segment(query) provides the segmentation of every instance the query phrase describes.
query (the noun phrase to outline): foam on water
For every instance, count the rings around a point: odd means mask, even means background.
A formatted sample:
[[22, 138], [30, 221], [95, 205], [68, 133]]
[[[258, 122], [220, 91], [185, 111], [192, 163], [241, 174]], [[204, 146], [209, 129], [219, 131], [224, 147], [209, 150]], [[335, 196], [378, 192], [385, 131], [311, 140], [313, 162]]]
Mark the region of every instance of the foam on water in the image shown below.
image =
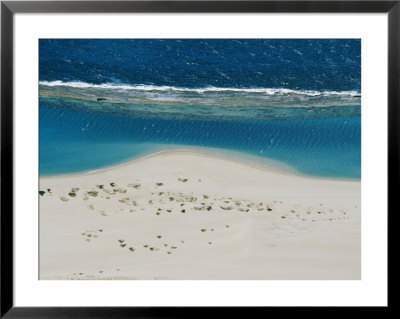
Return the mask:
[[168, 86], [161, 86], [138, 84], [139, 85], [119, 84], [113, 83], [95, 84], [75, 81], [71, 82], [65, 82], [57, 80], [58, 81], [42, 81], [38, 84], [45, 86], [53, 87], [60, 86], [64, 87], [81, 88], [106, 89], [113, 90], [124, 90], [145, 91], [166, 92], [170, 91], [175, 92], [190, 92], [194, 93], [219, 92], [261, 93], [265, 95], [294, 95], [314, 97], [315, 96], [341, 96], [360, 97], [360, 92], [354, 91], [325, 91], [303, 90], [295, 90], [283, 88], [246, 88], [212, 87], [213, 86], [202, 88], [191, 88]]
[[92, 84], [80, 82], [70, 82], [55, 81], [51, 82], [41, 82], [39, 91], [41, 103], [47, 106], [59, 107], [90, 112], [98, 112], [118, 114], [135, 117], [156, 117], [162, 115], [167, 118], [206, 119], [250, 120], [260, 121], [272, 119], [293, 118], [308, 118], [338, 116], [354, 116], [360, 114], [360, 94], [355, 91], [315, 91], [280, 89], [262, 88], [221, 88], [217, 87], [201, 88], [184, 88], [142, 85], [98, 84]]

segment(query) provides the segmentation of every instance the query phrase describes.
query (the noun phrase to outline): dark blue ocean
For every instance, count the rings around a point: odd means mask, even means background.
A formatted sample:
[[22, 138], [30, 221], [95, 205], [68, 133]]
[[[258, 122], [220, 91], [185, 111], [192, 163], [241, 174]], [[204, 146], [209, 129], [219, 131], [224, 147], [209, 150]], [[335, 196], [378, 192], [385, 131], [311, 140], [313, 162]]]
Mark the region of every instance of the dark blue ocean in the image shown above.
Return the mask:
[[360, 179], [361, 173], [361, 40], [119, 40], [43, 40], [39, 42], [40, 75], [39, 92], [40, 138], [40, 175], [54, 175], [95, 170], [164, 150], [191, 148], [237, 158], [250, 158], [261, 164], [270, 160], [278, 161], [302, 174], [324, 177]]

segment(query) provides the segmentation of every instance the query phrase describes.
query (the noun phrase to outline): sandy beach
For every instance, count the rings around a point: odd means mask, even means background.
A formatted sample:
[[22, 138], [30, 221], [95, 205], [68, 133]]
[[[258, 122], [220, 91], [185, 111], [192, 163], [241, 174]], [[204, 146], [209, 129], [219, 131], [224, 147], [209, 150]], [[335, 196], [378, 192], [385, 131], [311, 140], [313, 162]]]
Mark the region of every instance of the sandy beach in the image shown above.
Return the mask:
[[347, 279], [356, 280], [361, 278], [361, 231], [360, 208], [361, 183], [357, 181], [333, 180], [307, 177], [260, 168], [235, 161], [191, 151], [161, 153], [105, 170], [84, 174], [40, 178], [40, 279], [67, 279], [90, 280], [95, 279], [194, 280], [199, 279], [221, 280], [241, 279], [268, 280], [317, 279]]

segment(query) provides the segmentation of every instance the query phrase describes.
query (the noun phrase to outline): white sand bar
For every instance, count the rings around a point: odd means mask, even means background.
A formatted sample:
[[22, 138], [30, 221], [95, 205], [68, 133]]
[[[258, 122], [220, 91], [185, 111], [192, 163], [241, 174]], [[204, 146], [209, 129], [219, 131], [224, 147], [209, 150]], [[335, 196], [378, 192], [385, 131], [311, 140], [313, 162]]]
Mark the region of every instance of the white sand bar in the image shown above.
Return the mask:
[[87, 174], [41, 178], [40, 189], [46, 192], [40, 198], [40, 279], [257, 279], [361, 279], [360, 182], [310, 178], [269, 171], [233, 161], [193, 152], [165, 152], [102, 171]]

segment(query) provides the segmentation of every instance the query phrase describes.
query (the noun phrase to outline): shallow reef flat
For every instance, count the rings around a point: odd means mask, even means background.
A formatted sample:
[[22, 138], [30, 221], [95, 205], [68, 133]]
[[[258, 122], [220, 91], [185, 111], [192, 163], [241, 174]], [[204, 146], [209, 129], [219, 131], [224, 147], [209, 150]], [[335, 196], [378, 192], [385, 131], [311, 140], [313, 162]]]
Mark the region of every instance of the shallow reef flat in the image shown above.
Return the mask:
[[360, 279], [361, 271], [360, 182], [311, 178], [262, 169], [239, 162], [188, 151], [161, 153], [105, 170], [83, 174], [40, 178], [40, 279], [97, 280], [133, 280], [226, 279]]

